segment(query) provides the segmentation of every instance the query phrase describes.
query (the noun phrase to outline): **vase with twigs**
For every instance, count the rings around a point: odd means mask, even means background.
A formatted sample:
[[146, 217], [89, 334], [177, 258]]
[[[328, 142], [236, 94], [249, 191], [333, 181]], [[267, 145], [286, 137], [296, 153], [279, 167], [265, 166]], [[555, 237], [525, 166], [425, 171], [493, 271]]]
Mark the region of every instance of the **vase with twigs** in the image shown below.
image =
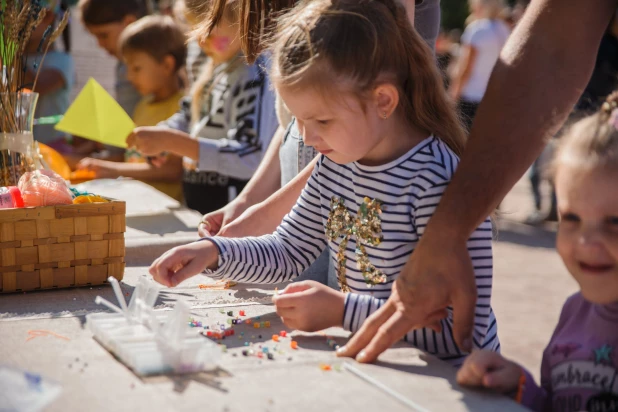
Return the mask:
[[64, 14], [59, 24], [54, 29], [53, 25], [46, 28], [37, 50], [40, 54], [40, 60], [28, 67], [26, 49], [32, 34], [42, 22], [53, 0], [0, 0], [0, 173], [0, 186], [13, 186], [17, 184], [21, 175], [36, 168], [40, 164], [34, 156], [38, 152], [33, 136], [34, 115], [38, 98], [36, 91], [37, 80], [46, 55], [49, 48], [61, 34], [68, 22], [69, 12]]

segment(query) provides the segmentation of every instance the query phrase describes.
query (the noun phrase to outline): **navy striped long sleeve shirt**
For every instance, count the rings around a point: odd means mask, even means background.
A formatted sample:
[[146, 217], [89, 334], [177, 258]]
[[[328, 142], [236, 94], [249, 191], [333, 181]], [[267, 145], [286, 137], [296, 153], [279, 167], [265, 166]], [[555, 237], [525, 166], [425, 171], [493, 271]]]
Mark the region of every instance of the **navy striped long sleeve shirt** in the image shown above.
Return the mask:
[[[219, 248], [219, 267], [215, 272], [204, 272], [214, 278], [225, 278], [248, 283], [277, 283], [289, 280], [302, 273], [318, 256], [327, 245], [336, 266], [343, 235], [331, 241], [325, 233], [325, 226], [332, 210], [331, 199], [341, 200], [353, 220], [367, 197], [381, 202], [381, 219], [382, 241], [376, 246], [364, 243], [364, 249], [370, 263], [386, 276], [385, 282], [368, 287], [358, 264], [358, 239], [352, 234], [344, 248], [346, 282], [351, 292], [346, 295], [343, 327], [351, 331], [357, 331], [368, 317], [385, 303], [390, 294], [393, 283], [412, 253], [454, 172], [458, 163], [458, 157], [439, 138], [429, 137], [402, 156], [390, 163], [378, 166], [367, 166], [356, 163], [341, 165], [333, 162], [325, 156], [321, 157], [296, 205], [272, 235], [235, 239], [215, 237], [209, 239]], [[489, 217], [471, 236], [467, 244], [474, 267], [478, 296], [475, 312], [474, 347], [499, 351], [499, 345], [496, 320], [490, 305], [492, 285], [492, 227]], [[453, 335], [453, 309], [448, 307], [448, 317], [442, 321], [442, 334], [427, 328], [411, 331], [403, 338], [415, 346], [459, 367], [466, 355], [456, 345]]]

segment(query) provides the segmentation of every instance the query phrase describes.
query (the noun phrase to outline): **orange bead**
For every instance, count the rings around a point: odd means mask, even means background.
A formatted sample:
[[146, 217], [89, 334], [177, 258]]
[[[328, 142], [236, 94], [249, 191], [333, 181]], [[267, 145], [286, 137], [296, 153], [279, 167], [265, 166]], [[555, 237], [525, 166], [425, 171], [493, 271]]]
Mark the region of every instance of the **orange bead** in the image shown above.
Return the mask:
[[327, 364], [320, 364], [320, 369], [324, 371], [329, 371], [331, 370], [331, 366]]
[[295, 341], [291, 341], [290, 343], [290, 347], [293, 349], [298, 349], [298, 343]]
[[272, 340], [276, 342], [279, 342], [279, 336], [277, 335], [272, 335]]

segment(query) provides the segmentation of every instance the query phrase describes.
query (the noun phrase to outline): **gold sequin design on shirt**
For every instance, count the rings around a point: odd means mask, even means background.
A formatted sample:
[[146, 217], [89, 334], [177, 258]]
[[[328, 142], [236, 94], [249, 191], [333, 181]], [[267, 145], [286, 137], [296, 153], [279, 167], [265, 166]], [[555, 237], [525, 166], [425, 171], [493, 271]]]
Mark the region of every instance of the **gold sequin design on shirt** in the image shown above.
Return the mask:
[[336, 256], [336, 266], [339, 285], [343, 292], [351, 292], [346, 280], [346, 260], [345, 253], [349, 239], [354, 235], [357, 239], [356, 254], [357, 267], [360, 271], [368, 287], [372, 287], [386, 282], [386, 275], [371, 263], [365, 249], [365, 245], [378, 246], [383, 239], [381, 225], [381, 201], [365, 197], [359, 208], [355, 220], [349, 213], [342, 198], [333, 197], [331, 200], [329, 216], [326, 225], [326, 237], [333, 242], [341, 236], [343, 237]]

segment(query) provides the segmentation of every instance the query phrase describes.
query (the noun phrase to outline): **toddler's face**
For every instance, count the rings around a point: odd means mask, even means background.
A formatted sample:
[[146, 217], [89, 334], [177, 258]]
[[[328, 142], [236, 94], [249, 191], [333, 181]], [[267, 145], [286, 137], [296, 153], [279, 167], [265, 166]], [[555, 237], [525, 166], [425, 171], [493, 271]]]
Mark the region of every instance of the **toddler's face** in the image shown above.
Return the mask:
[[158, 61], [153, 57], [147, 53], [140, 51], [127, 51], [123, 56], [127, 66], [127, 75], [128, 79], [142, 96], [150, 95], [162, 89], [165, 85], [169, 83], [170, 76], [174, 76], [174, 71], [167, 64]]
[[300, 132], [306, 145], [311, 146], [335, 162], [341, 164], [364, 160], [370, 163], [373, 154], [380, 150], [381, 134], [379, 126], [380, 120], [376, 113], [373, 102], [365, 102], [364, 109], [357, 97], [348, 93], [332, 93], [338, 97], [334, 99], [325, 99], [325, 95], [313, 88], [292, 89], [281, 86], [278, 90], [287, 107], [296, 118]]
[[556, 191], [560, 217], [560, 223], [557, 239], [557, 249], [567, 268], [579, 284], [584, 298], [595, 303], [604, 304], [618, 302], [618, 171], [604, 168], [594, 168], [590, 169], [568, 165], [560, 165], [556, 175]]

